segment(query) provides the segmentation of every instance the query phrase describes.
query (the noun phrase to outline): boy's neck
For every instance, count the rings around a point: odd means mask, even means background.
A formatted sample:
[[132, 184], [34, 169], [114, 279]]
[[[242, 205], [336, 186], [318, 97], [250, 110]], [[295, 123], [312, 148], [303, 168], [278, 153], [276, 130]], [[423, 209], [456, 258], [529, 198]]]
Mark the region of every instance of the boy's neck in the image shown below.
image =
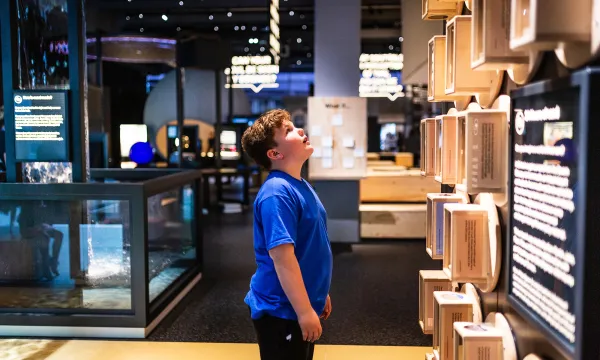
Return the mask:
[[299, 180], [301, 180], [302, 179], [301, 174], [302, 164], [299, 165], [295, 164], [273, 164], [271, 169], [284, 172], [293, 177]]

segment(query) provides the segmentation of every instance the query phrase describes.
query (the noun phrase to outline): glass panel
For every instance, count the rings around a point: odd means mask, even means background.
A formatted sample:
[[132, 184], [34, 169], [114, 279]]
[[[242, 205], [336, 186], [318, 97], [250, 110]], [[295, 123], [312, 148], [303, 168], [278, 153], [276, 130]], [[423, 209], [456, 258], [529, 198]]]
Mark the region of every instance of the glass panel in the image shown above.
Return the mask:
[[159, 295], [187, 270], [196, 264], [196, 241], [194, 234], [195, 221], [194, 217], [195, 195], [192, 185], [187, 185], [180, 188], [153, 196], [148, 199], [148, 238], [149, 294], [150, 302], [154, 301]]
[[129, 201], [103, 200], [65, 201], [1, 200], [0, 205], [0, 308], [78, 309], [127, 310], [132, 308], [131, 294], [130, 231]]

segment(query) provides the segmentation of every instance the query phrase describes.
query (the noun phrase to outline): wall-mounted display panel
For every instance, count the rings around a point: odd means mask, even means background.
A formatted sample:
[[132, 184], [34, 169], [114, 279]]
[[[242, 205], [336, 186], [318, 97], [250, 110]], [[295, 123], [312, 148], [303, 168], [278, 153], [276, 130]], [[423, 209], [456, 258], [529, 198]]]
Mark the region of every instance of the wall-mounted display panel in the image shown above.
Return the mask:
[[455, 17], [446, 24], [446, 64], [445, 95], [463, 95], [488, 94], [493, 89], [497, 78], [503, 76], [495, 71], [474, 71], [471, 67], [471, 28], [472, 16], [468, 15], [463, 15]]
[[462, 283], [487, 284], [490, 272], [488, 218], [488, 210], [478, 204], [444, 204], [444, 242], [443, 269], [452, 281]]
[[446, 62], [446, 35], [439, 35], [433, 37], [428, 44], [428, 102], [434, 102], [453, 101], [468, 102], [469, 96], [446, 95], [445, 90]]
[[420, 134], [421, 138], [421, 153], [420, 170], [422, 176], [431, 177], [435, 176], [435, 163], [437, 146], [436, 133], [436, 118], [429, 118], [427, 119], [423, 119], [420, 124], [421, 128]]
[[508, 116], [506, 111], [497, 110], [464, 111], [457, 119], [457, 131], [456, 152], [458, 157], [457, 168], [457, 189], [470, 194], [475, 194], [483, 192], [501, 193], [505, 191], [507, 178], [506, 169], [508, 158], [507, 152], [508, 138]]
[[457, 181], [457, 164], [459, 159], [456, 151], [457, 131], [457, 127], [458, 115], [445, 115], [436, 117], [439, 121], [436, 128], [437, 130], [436, 136], [438, 140], [438, 147], [436, 157], [436, 175], [435, 180], [443, 184], [455, 185]]
[[453, 203], [466, 203], [467, 201], [466, 197], [458, 194], [446, 193], [429, 193], [427, 196], [426, 232], [426, 251], [433, 260], [442, 260], [444, 252], [444, 236], [443, 232], [444, 228], [444, 204]]
[[13, 92], [15, 131], [15, 156], [17, 162], [70, 162], [69, 137], [69, 116], [68, 91], [18, 90]]
[[422, 0], [422, 19], [427, 20], [440, 20], [449, 19], [453, 17], [462, 13], [463, 5], [464, 3], [461, 1], [457, 2], [453, 1], [433, 0]]
[[365, 178], [367, 170], [367, 159], [366, 155], [367, 143], [367, 99], [358, 97], [309, 97], [308, 104], [308, 133], [310, 137], [310, 143], [314, 150], [312, 157], [309, 162], [309, 172], [311, 180], [352, 180]]
[[473, 14], [471, 34], [471, 68], [479, 70], [490, 70], [509, 69], [519, 64], [528, 64], [529, 60], [528, 53], [514, 51], [510, 49], [510, 0], [473, 0]]
[[462, 293], [440, 291], [434, 293], [434, 322], [433, 349], [436, 359], [451, 360], [459, 360], [454, 358], [454, 330], [453, 323], [462, 321], [469, 322], [473, 321], [473, 313], [474, 299], [469, 295]]
[[501, 331], [488, 324], [478, 324], [471, 322], [454, 322], [454, 359], [483, 360], [504, 360], [503, 355], [503, 339]]
[[424, 334], [433, 334], [434, 322], [434, 317], [433, 294], [437, 291], [452, 291], [452, 284], [443, 271], [439, 270], [421, 270], [419, 273], [419, 324]]
[[596, 159], [600, 151], [600, 143], [597, 138], [600, 128], [597, 119], [600, 113], [597, 97], [600, 79], [600, 68], [589, 68], [573, 74], [569, 78], [529, 85], [512, 93], [513, 111], [510, 148], [511, 152], [509, 185], [508, 268], [508, 300], [518, 313], [544, 333], [566, 358], [579, 360], [600, 358], [600, 349], [597, 345], [597, 335], [600, 331], [600, 318], [590, 315], [597, 310], [600, 285], [597, 275], [600, 271], [600, 244], [597, 239], [600, 229], [598, 218], [600, 191], [596, 185], [599, 174]]
[[592, 10], [592, 0], [565, 1], [561, 0], [511, 0], [511, 34], [510, 47], [514, 50], [520, 50], [533, 49], [541, 51], [555, 50], [561, 42], [572, 43], [584, 42], [589, 44], [591, 36], [591, 27], [590, 14]]

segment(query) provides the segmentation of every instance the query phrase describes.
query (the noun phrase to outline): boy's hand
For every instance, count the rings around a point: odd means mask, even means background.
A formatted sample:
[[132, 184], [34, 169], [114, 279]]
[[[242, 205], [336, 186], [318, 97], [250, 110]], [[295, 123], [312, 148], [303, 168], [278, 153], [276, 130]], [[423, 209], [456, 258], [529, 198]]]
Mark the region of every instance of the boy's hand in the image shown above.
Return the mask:
[[331, 314], [332, 310], [332, 306], [330, 297], [328, 294], [326, 301], [325, 307], [323, 312], [320, 318], [324, 320], [327, 320]]
[[312, 342], [317, 341], [321, 337], [322, 331], [322, 327], [319, 318], [314, 310], [312, 310], [298, 317], [298, 321], [302, 331], [304, 341]]

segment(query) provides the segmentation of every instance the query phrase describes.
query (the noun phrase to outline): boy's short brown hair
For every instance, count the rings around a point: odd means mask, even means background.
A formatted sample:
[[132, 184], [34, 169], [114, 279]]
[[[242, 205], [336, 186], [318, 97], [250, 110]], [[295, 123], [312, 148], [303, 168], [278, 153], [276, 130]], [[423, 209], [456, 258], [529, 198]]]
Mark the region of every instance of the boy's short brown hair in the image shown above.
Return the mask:
[[269, 171], [272, 165], [270, 160], [267, 155], [268, 150], [278, 146], [274, 139], [275, 130], [282, 127], [285, 121], [290, 121], [291, 117], [288, 111], [280, 109], [275, 109], [267, 112], [260, 116], [253, 125], [246, 130], [242, 137], [242, 147], [255, 162]]

